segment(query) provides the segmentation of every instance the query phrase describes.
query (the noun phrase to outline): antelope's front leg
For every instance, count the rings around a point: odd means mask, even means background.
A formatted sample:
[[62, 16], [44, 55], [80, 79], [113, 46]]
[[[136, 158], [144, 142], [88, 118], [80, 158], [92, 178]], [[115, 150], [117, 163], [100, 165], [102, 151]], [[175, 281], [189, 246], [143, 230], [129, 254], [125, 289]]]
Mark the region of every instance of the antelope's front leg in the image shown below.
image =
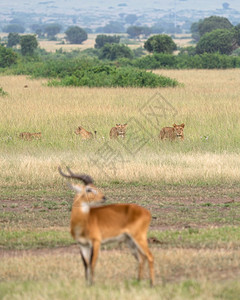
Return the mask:
[[90, 269], [90, 267], [92, 256], [92, 247], [90, 246], [80, 245], [80, 252], [82, 259], [85, 271], [85, 278], [89, 285], [90, 283], [91, 285], [92, 281]]
[[93, 283], [94, 271], [98, 256], [100, 248], [100, 243], [101, 245], [100, 241], [94, 240], [92, 246], [92, 253], [90, 265], [91, 265], [91, 281], [92, 279], [91, 283]]

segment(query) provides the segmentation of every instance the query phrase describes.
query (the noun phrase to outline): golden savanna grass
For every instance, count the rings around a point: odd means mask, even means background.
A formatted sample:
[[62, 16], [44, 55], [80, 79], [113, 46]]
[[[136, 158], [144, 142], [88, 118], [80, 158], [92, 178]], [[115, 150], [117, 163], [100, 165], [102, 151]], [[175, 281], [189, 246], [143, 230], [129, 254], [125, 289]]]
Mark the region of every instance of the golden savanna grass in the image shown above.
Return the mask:
[[[45, 80], [31, 80], [24, 76], [9, 76], [1, 77], [1, 86], [9, 95], [1, 98], [0, 106], [1, 170], [1, 178], [4, 185], [10, 186], [13, 182], [18, 185], [26, 184], [35, 185], [55, 184], [60, 181], [57, 171], [58, 165], [69, 165], [75, 170], [89, 173], [98, 180], [142, 181], [151, 181], [182, 184], [191, 183], [223, 183], [238, 182], [240, 178], [239, 169], [240, 165], [239, 152], [240, 141], [239, 137], [240, 127], [239, 118], [240, 104], [238, 100], [240, 92], [240, 87], [237, 79], [240, 74], [239, 70], [162, 70], [155, 73], [175, 78], [185, 85], [174, 88], [154, 89], [142, 88], [104, 88], [48, 87]], [[165, 126], [172, 126], [173, 123], [185, 123], [184, 133], [186, 138], [183, 143], [162, 142], [158, 140], [160, 129]], [[170, 103], [172, 108], [164, 112], [158, 111], [158, 119], [147, 119], [140, 109], [155, 97], [160, 100], [165, 99]], [[127, 138], [123, 142], [109, 141], [109, 131], [117, 123], [128, 123]], [[98, 139], [91, 141], [82, 141], [80, 137], [75, 135], [74, 131], [79, 124], [92, 133], [96, 129]], [[23, 141], [18, 138], [19, 133], [24, 131], [35, 132], [42, 132], [42, 141]], [[133, 143], [136, 133], [135, 128], [140, 124], [141, 139]], [[108, 157], [104, 151], [110, 151]], [[23, 87], [27, 84], [28, 88]]]
[[[3, 281], [0, 285], [1, 294], [6, 296], [2, 299], [67, 299], [91, 299], [135, 299], [144, 300], [148, 298], [155, 299], [233, 299], [239, 291], [237, 282], [233, 280], [236, 276], [239, 265], [239, 252], [235, 251], [182, 249], [160, 250], [156, 248], [152, 249], [155, 259], [156, 287], [150, 290], [146, 279], [141, 285], [132, 279], [136, 276], [135, 260], [128, 251], [123, 250], [102, 251], [98, 261], [98, 265], [96, 269], [96, 283], [94, 287], [86, 287], [84, 280], [84, 274], [81, 259], [77, 248], [72, 248], [67, 252], [55, 250], [51, 252], [37, 251], [33, 253], [29, 252], [23, 253], [19, 256], [3, 256], [0, 272], [0, 277]], [[214, 283], [215, 276], [219, 277], [218, 273], [221, 268], [222, 284]], [[232, 298], [226, 297], [228, 289]], [[147, 272], [144, 277], [147, 278]]]

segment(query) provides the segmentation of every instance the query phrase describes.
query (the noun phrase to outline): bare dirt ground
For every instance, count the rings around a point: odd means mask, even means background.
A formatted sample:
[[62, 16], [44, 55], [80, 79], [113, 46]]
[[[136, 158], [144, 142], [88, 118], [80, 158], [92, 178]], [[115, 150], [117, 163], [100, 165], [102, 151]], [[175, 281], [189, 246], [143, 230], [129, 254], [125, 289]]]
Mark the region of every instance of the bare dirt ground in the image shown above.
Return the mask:
[[[105, 187], [102, 189], [107, 197], [107, 204], [114, 203], [135, 203], [145, 207], [151, 211], [152, 215], [151, 229], [165, 230], [170, 228], [175, 229], [183, 228], [187, 226], [196, 227], [232, 225], [240, 225], [240, 187], [236, 186], [195, 187], [187, 186], [168, 186], [162, 187], [145, 185], [141, 186], [127, 185], [128, 186], [117, 185], [112, 187]], [[44, 195], [29, 195], [25, 190], [24, 195], [2, 196], [0, 200], [0, 213], [2, 213], [0, 220], [0, 224], [8, 223], [9, 216], [11, 220], [11, 227], [19, 226], [20, 222], [23, 226], [41, 227], [50, 226], [68, 226], [70, 212], [73, 195], [70, 193], [63, 195], [53, 196], [53, 193], [44, 193]], [[3, 217], [6, 214], [8, 218]]]
[[[107, 203], [114, 203], [118, 202], [127, 203], [136, 203], [149, 209], [152, 214], [152, 219], [150, 231], [180, 230], [188, 228], [198, 229], [200, 228], [217, 227], [240, 224], [240, 187], [234, 186], [200, 187], [178, 186], [167, 186], [163, 187], [153, 186], [128, 186], [117, 185], [110, 187], [104, 187], [103, 190], [108, 199]], [[53, 198], [52, 193], [36, 196], [30, 195], [25, 191], [25, 195], [9, 197], [5, 196], [0, 201], [0, 227], [10, 229], [35, 229], [39, 230], [48, 228], [66, 230], [69, 226], [69, 219], [73, 194], [62, 195]], [[66, 247], [48, 250], [31, 250], [36, 254], [50, 251], [65, 252], [72, 251], [72, 245], [70, 248]], [[22, 252], [17, 251], [0, 249], [0, 256], [7, 255], [18, 255]], [[149, 239], [150, 244], [157, 246], [158, 242], [153, 239]]]

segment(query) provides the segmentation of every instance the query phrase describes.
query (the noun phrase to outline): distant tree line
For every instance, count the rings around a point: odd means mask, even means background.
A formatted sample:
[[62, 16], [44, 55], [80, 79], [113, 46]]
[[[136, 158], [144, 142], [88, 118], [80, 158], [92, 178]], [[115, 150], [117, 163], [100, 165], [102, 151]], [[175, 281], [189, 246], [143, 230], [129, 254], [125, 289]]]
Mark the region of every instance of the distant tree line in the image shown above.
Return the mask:
[[239, 47], [240, 43], [240, 24], [234, 27], [227, 18], [216, 16], [211, 16], [203, 20], [199, 20], [199, 22], [193, 23], [191, 27], [192, 35], [193, 39], [197, 42], [196, 50], [196, 54], [209, 53], [213, 53], [218, 52], [222, 54], [230, 54]]

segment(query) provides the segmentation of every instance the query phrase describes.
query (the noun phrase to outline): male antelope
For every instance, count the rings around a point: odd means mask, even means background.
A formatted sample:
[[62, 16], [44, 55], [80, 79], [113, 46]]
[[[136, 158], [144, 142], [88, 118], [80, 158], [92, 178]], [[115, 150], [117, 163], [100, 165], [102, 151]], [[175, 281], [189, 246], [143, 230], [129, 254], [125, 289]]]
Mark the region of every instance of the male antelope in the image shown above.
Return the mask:
[[68, 168], [69, 175], [63, 173], [59, 166], [59, 172], [63, 177], [81, 180], [85, 184], [81, 185], [69, 185], [76, 193], [72, 207], [70, 224], [71, 228], [71, 233], [73, 237], [80, 244], [80, 252], [85, 270], [85, 276], [88, 283], [92, 284], [93, 281], [94, 271], [101, 244], [116, 241], [120, 242], [125, 241], [131, 249], [134, 256], [139, 261], [138, 280], [142, 279], [144, 262], [148, 260], [150, 275], [150, 282], [152, 286], [154, 282], [154, 274], [153, 257], [148, 247], [147, 237], [147, 233], [151, 218], [150, 212], [144, 208], [134, 204], [114, 204], [102, 206], [96, 206], [96, 204], [105, 201], [104, 194], [93, 185], [93, 179], [89, 176], [84, 174], [76, 175]]
[[166, 127], [162, 128], [160, 132], [159, 137], [161, 140], [166, 139], [168, 139], [172, 141], [176, 139], [184, 140], [184, 137], [183, 130], [185, 126], [185, 124], [183, 123], [179, 125], [173, 124], [173, 127]]
[[125, 138], [127, 126], [127, 124], [122, 125], [120, 124], [116, 124], [116, 126], [111, 128], [110, 133], [110, 137], [111, 139], [121, 137], [121, 138]]
[[[89, 132], [82, 127], [81, 126], [77, 126], [79, 127], [75, 130], [75, 134], [80, 135], [81, 135], [82, 139], [93, 139], [93, 135], [92, 132]], [[96, 138], [96, 133], [98, 132], [94, 131], [95, 136]]]

